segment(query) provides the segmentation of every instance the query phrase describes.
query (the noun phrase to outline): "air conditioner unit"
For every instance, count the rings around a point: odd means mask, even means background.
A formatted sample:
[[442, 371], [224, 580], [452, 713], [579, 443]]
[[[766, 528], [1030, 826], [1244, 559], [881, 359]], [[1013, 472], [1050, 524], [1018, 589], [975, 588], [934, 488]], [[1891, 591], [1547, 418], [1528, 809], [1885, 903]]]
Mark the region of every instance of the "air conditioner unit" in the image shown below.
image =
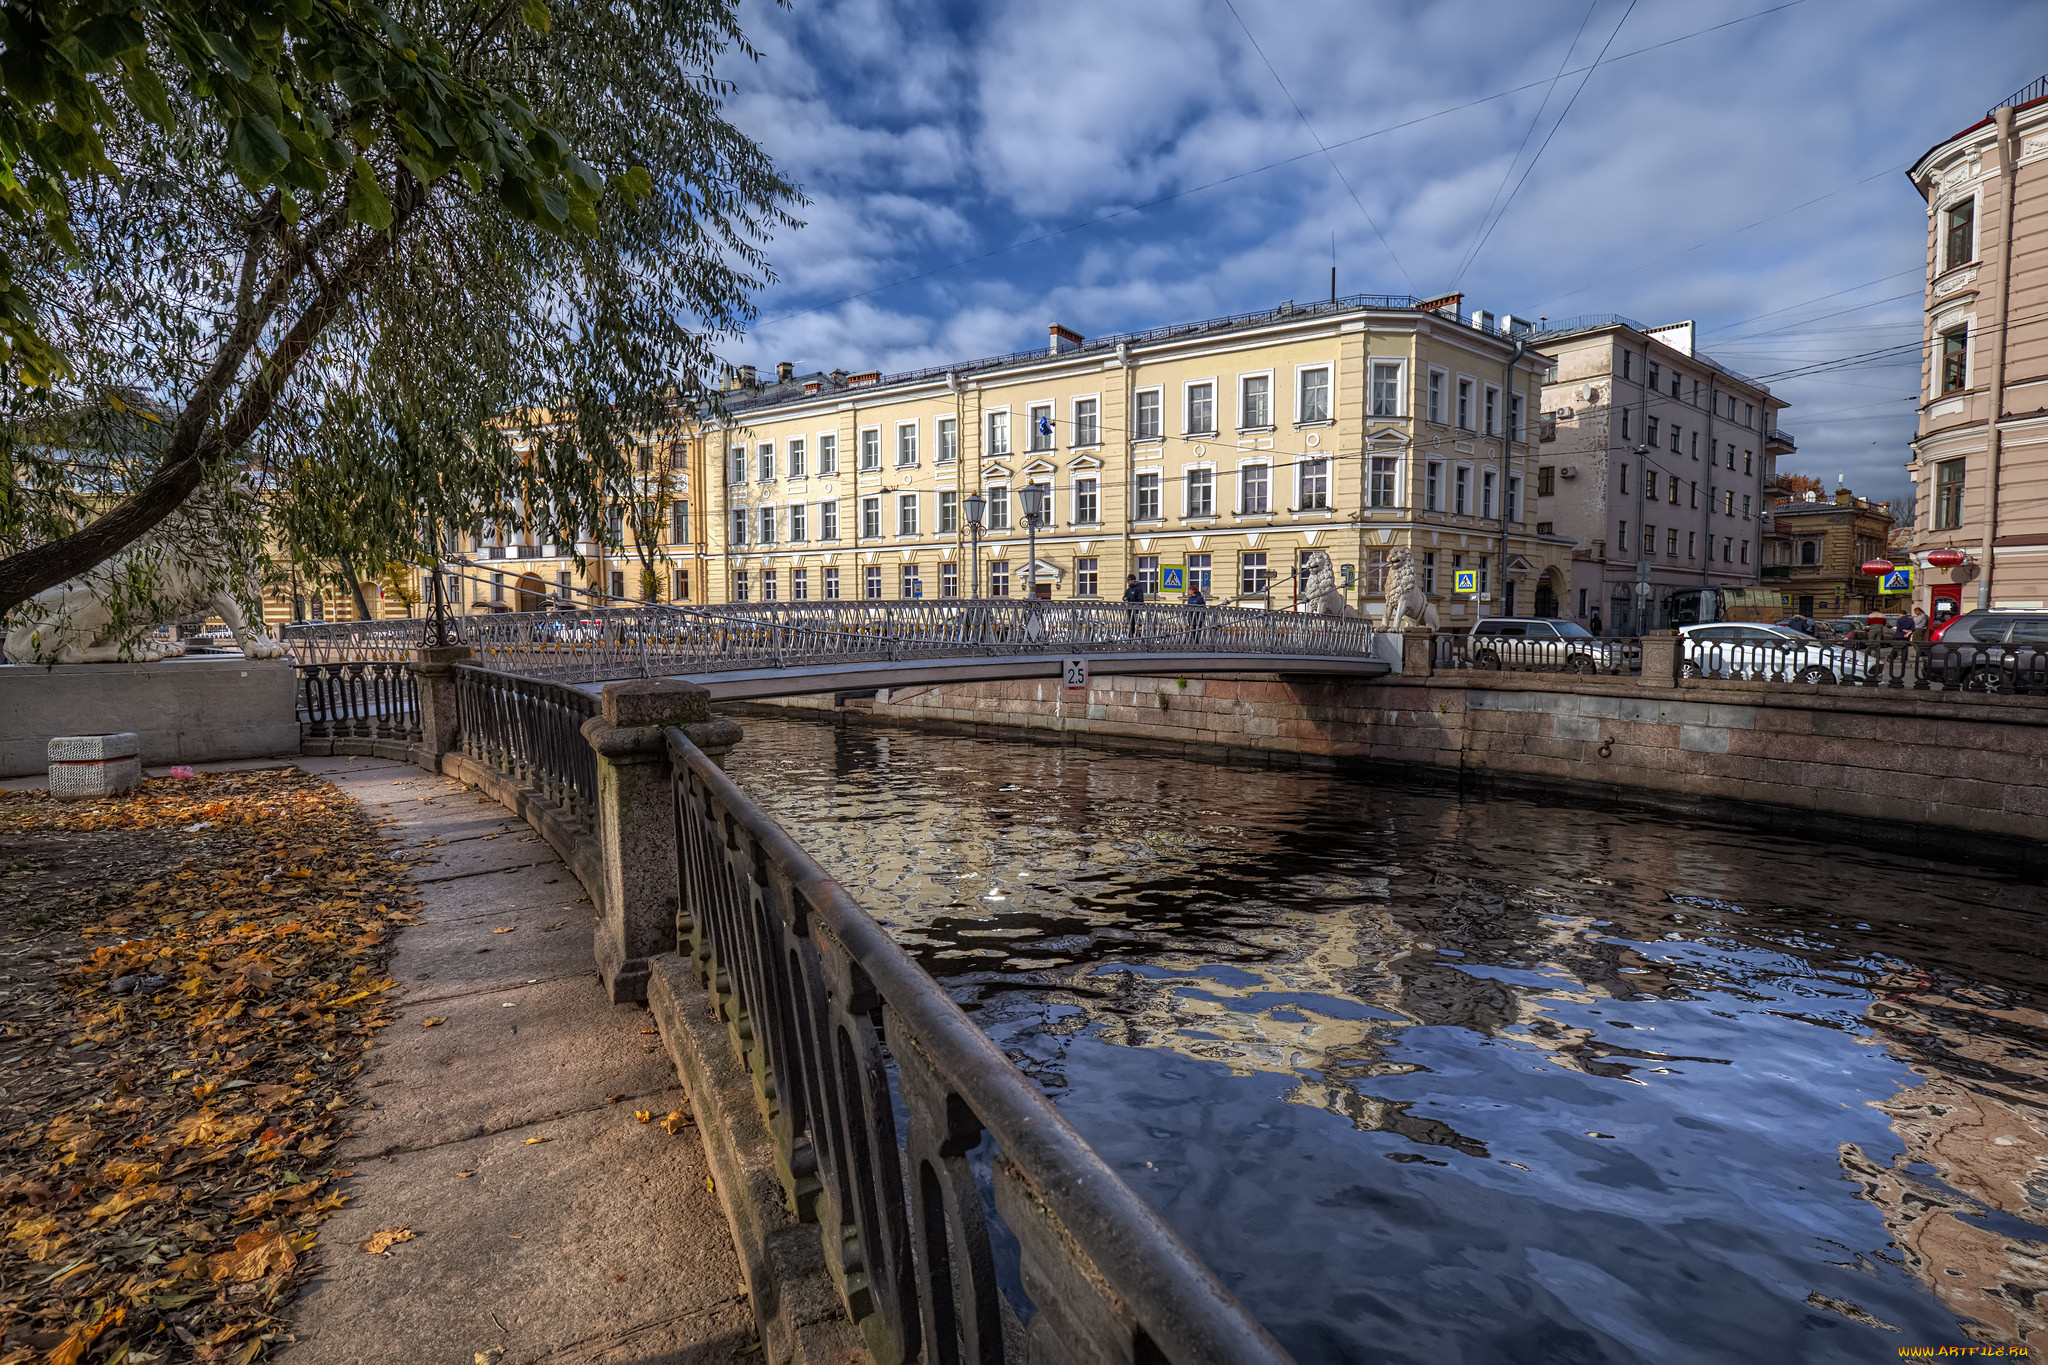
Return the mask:
[[1565, 479], [1571, 479], [1576, 477], [1578, 473], [1576, 466], [1561, 466], [1558, 470], [1558, 477]]

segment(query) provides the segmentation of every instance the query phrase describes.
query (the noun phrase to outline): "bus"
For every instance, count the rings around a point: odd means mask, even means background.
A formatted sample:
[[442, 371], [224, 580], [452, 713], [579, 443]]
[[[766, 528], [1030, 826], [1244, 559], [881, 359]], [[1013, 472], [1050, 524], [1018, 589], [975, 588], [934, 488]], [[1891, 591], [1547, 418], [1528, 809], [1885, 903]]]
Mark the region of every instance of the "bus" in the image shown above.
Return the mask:
[[1673, 590], [1661, 599], [1661, 614], [1663, 628], [1724, 621], [1770, 623], [1786, 615], [1781, 592], [1775, 588], [1751, 587], [1699, 587]]

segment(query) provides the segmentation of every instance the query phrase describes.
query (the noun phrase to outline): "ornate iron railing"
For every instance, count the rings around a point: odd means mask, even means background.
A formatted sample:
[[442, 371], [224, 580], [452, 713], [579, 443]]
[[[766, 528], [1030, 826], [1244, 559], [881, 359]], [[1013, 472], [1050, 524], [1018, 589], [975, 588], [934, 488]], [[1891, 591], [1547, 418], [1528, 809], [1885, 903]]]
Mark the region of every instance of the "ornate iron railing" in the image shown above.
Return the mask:
[[300, 665], [328, 663], [407, 660], [415, 657], [425, 629], [424, 621], [406, 618], [365, 622], [335, 622], [287, 626], [279, 633]]
[[1950, 694], [1973, 693], [2048, 694], [2048, 648], [1991, 644], [1948, 644], [1896, 639], [1843, 643], [1795, 643], [1728, 642], [1686, 637], [1679, 642], [1678, 663], [1680, 677], [1727, 681], [1867, 686]]
[[1582, 639], [1533, 639], [1498, 636], [1472, 636], [1461, 633], [1440, 633], [1432, 637], [1432, 668], [1438, 670], [1461, 669], [1516, 672], [1627, 675], [1641, 671], [1641, 642], [1633, 637]]
[[299, 688], [298, 713], [303, 738], [320, 740], [383, 739], [417, 742], [421, 737], [420, 701], [416, 675], [402, 662], [355, 662], [299, 665], [295, 670]]
[[466, 755], [533, 787], [591, 829], [596, 819], [597, 765], [596, 754], [580, 732], [581, 725], [599, 712], [597, 697], [545, 680], [514, 677], [473, 666], [459, 666], [455, 675], [460, 746]]
[[1019, 1244], [1022, 1285], [1033, 1310], [1023, 1335], [1031, 1365], [1082, 1361], [1280, 1362], [1288, 1357], [1170, 1228], [1111, 1171], [1047, 1099], [888, 934], [678, 729], [668, 732], [677, 813], [681, 944], [755, 1078], [757, 1099], [778, 1146], [786, 1194], [803, 1221], [815, 1223], [852, 1315], [878, 1358], [997, 1365], [1016, 1356], [1005, 1348], [1006, 1318], [974, 1155], [992, 1138], [993, 1206]]

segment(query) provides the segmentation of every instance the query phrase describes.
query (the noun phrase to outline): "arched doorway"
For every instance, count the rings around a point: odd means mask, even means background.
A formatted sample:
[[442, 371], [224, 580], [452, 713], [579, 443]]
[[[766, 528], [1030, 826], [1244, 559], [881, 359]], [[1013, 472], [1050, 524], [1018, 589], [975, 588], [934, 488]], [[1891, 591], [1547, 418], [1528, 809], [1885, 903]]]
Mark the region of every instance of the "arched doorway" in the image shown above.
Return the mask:
[[521, 612], [536, 612], [545, 609], [547, 592], [545, 583], [536, 573], [528, 572], [521, 575], [516, 583], [517, 609]]
[[1538, 581], [1534, 593], [1534, 615], [1539, 618], [1556, 618], [1559, 614], [1559, 598], [1558, 593], [1560, 581], [1557, 570], [1552, 567], [1546, 569]]

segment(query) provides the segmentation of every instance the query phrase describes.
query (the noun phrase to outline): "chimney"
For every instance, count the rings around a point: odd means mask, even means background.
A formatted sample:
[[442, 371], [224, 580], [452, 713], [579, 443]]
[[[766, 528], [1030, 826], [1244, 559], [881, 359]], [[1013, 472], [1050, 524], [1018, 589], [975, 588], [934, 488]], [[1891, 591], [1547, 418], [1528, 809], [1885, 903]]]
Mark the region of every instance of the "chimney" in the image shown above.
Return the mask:
[[1416, 306], [1418, 310], [1446, 314], [1454, 317], [1462, 311], [1463, 293], [1451, 293], [1420, 302]]
[[1056, 356], [1080, 349], [1084, 341], [1082, 335], [1059, 324], [1052, 324], [1049, 329], [1050, 337], [1049, 354]]
[[738, 367], [739, 387], [749, 389], [757, 386], [756, 367], [750, 363]]
[[848, 377], [848, 372], [842, 369], [836, 369], [830, 373], [829, 378], [836, 387], [845, 387]]
[[1835, 491], [1834, 500], [1835, 504], [1839, 506], [1851, 505], [1853, 498], [1852, 491], [1846, 487], [1840, 487]]
[[821, 382], [816, 380], [809, 380], [805, 382], [803, 391], [806, 396], [813, 395], [817, 393], [821, 390], [822, 386]]
[[776, 368], [777, 380], [780, 384], [792, 381], [794, 376], [794, 367], [793, 362], [778, 362]]

